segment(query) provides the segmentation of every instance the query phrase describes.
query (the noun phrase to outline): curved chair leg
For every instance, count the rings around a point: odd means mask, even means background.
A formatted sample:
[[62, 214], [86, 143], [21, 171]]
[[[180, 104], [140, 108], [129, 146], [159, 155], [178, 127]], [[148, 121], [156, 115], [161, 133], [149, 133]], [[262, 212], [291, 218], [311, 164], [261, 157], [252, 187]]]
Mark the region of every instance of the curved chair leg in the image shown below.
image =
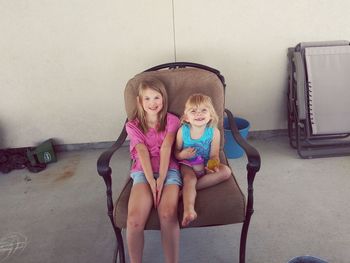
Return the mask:
[[119, 257], [119, 262], [121, 263], [125, 263], [125, 252], [123, 240], [121, 232], [121, 229], [116, 226], [113, 221], [113, 217], [111, 216], [110, 215], [110, 220], [111, 220], [116, 237], [116, 245], [114, 253], [113, 262], [116, 263], [117, 263], [118, 259], [118, 255]]
[[240, 245], [240, 257], [239, 262], [241, 263], [245, 263], [245, 259], [246, 245], [248, 230], [250, 222], [251, 217], [254, 212], [253, 205], [253, 200], [254, 202], [253, 195], [253, 182], [257, 171], [255, 169], [248, 166], [248, 177], [247, 175], [248, 181], [248, 199], [247, 204], [246, 215], [245, 220], [242, 227]]
[[118, 263], [118, 256], [119, 252], [118, 245], [117, 243], [114, 250], [113, 261], [113, 263]]
[[[113, 262], [116, 263], [118, 262], [118, 256], [119, 258], [119, 262], [121, 263], [125, 263], [125, 254], [124, 247], [122, 239], [121, 233], [119, 232], [120, 237], [118, 238], [117, 236], [116, 244], [114, 252]], [[120, 239], [121, 239], [121, 242], [117, 240]]]
[[251, 214], [252, 216], [253, 212], [247, 212], [246, 218], [243, 224], [242, 231], [241, 230], [240, 248], [240, 254], [239, 263], [245, 263], [245, 259], [246, 245], [248, 230], [250, 222]]
[[120, 229], [119, 228], [119, 232], [117, 236], [117, 254], [119, 254], [119, 257], [120, 263], [125, 263], [125, 253], [123, 241]]

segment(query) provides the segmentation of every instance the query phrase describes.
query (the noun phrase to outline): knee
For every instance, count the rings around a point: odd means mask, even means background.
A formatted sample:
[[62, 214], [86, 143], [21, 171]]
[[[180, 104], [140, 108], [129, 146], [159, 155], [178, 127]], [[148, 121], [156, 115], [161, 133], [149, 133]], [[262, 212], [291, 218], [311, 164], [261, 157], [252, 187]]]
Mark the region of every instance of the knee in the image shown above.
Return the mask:
[[127, 229], [129, 229], [129, 231], [138, 232], [140, 232], [144, 230], [144, 228], [145, 222], [142, 222], [138, 216], [134, 215], [128, 215], [127, 220]]
[[158, 213], [159, 219], [161, 224], [165, 224], [173, 222], [178, 220], [177, 215], [177, 207], [173, 207], [173, 208], [168, 207], [168, 208], [159, 209]]
[[232, 171], [231, 170], [228, 166], [224, 165], [223, 164], [220, 168], [220, 174], [223, 181], [228, 180], [231, 176]]

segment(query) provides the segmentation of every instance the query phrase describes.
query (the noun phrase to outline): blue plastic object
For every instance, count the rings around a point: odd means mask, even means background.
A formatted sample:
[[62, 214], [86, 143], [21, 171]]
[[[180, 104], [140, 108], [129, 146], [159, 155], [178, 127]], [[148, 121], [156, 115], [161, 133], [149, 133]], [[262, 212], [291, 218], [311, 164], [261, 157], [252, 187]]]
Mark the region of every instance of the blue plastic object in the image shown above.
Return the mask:
[[292, 259], [289, 261], [287, 262], [290, 263], [329, 263], [326, 261], [322, 260], [322, 259], [311, 256], [306, 255], [308, 256], [302, 256], [296, 257]]
[[[226, 116], [224, 119], [224, 136], [225, 140], [224, 147], [224, 151], [228, 159], [234, 159], [242, 157], [244, 153], [243, 149], [239, 146], [233, 137], [231, 131], [229, 127], [228, 119]], [[247, 138], [250, 126], [250, 123], [246, 120], [242, 118], [235, 117], [234, 119], [238, 129], [242, 137], [246, 139]]]

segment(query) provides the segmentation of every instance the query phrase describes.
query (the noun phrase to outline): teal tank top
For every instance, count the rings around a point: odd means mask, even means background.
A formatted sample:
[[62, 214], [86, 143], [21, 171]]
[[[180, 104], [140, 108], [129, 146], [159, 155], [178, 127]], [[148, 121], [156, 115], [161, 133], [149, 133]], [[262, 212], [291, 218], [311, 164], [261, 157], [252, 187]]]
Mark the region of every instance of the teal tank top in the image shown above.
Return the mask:
[[205, 165], [210, 158], [210, 155], [211, 143], [213, 139], [214, 130], [213, 127], [206, 127], [201, 138], [197, 139], [192, 139], [190, 133], [190, 128], [189, 124], [186, 123], [182, 125], [183, 149], [184, 148], [192, 147], [196, 149], [196, 156], [195, 156], [188, 161], [193, 161], [198, 156], [204, 157]]

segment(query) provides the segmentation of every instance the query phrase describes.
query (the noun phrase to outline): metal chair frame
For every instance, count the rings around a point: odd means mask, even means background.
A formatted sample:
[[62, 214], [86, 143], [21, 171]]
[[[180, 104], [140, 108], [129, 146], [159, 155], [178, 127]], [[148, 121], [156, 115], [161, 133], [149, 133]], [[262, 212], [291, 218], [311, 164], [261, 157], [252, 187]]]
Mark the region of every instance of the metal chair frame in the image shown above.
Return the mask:
[[[296, 47], [288, 49], [288, 80], [287, 103], [287, 112], [288, 128], [289, 142], [291, 147], [297, 150], [298, 155], [302, 158], [307, 159], [325, 157], [348, 155], [350, 154], [350, 141], [345, 139], [349, 137], [350, 133], [313, 135], [311, 131], [311, 119], [308, 111], [304, 118], [301, 118], [298, 113], [298, 109], [303, 103], [308, 110], [311, 102], [308, 95], [308, 90], [305, 86], [304, 90], [305, 101], [298, 101], [298, 91], [296, 77], [296, 66], [294, 52], [300, 52], [304, 60], [304, 66], [305, 64], [304, 50], [299, 43]], [[305, 79], [306, 77], [305, 84], [306, 86], [308, 82], [306, 69], [304, 69]], [[316, 42], [314, 46], [322, 45]]]
[[[227, 109], [224, 110], [228, 118], [230, 130], [237, 143], [242, 147], [248, 159], [247, 168], [247, 182], [248, 186], [247, 193], [248, 197], [246, 206], [245, 219], [242, 227], [240, 241], [239, 263], [244, 263], [245, 261], [247, 235], [251, 217], [254, 211], [253, 206], [254, 201], [253, 194], [253, 184], [256, 174], [260, 168], [260, 156], [257, 150], [252, 146], [241, 136], [234, 120], [233, 114]], [[107, 206], [108, 212], [108, 216], [112, 224], [116, 239], [116, 243], [113, 262], [117, 262], [118, 258], [121, 263], [125, 263], [125, 252], [121, 230], [120, 228], [115, 225], [113, 214], [114, 206], [112, 195], [112, 170], [110, 166], [110, 161], [112, 156], [123, 144], [127, 136], [125, 124], [117, 140], [109, 149], [102, 153], [97, 162], [97, 169], [98, 173], [103, 179], [106, 185]], [[201, 64], [186, 62], [175, 62], [173, 63], [168, 63], [159, 65], [145, 70], [144, 72], [166, 69], [171, 69], [189, 67], [200, 68], [215, 73], [222, 83], [224, 88], [226, 87], [225, 80], [218, 70]]]

